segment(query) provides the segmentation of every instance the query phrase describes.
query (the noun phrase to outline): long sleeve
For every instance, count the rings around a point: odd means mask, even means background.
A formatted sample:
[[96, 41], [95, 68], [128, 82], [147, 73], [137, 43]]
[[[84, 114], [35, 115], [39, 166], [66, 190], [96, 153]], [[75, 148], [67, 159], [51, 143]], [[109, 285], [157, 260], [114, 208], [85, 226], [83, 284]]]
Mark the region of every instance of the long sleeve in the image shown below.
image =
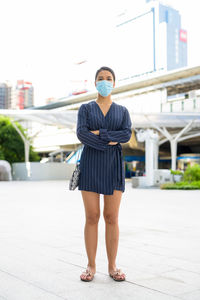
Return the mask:
[[95, 134], [89, 131], [87, 123], [87, 113], [85, 105], [87, 104], [82, 104], [79, 109], [78, 112], [78, 116], [76, 133], [79, 140], [84, 144], [93, 148], [104, 151], [104, 150], [108, 149], [109, 145], [108, 146], [108, 141], [102, 140], [99, 135], [95, 135]]
[[129, 141], [131, 137], [132, 131], [131, 129], [132, 123], [131, 121], [129, 112], [125, 106], [124, 116], [123, 117], [122, 127], [120, 130], [112, 131], [105, 129], [99, 129], [99, 135], [102, 140], [105, 141], [109, 142], [110, 141], [122, 143], [125, 143]]

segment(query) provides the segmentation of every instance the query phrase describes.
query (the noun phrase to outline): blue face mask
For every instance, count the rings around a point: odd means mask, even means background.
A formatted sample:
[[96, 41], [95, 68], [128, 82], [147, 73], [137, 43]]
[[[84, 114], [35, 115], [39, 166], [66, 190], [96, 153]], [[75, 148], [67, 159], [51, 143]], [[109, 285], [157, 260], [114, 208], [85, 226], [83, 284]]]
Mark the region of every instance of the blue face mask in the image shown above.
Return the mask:
[[97, 81], [96, 84], [96, 88], [100, 95], [104, 97], [108, 96], [112, 91], [113, 89], [113, 82], [111, 81], [103, 80], [99, 80], [101, 81]]

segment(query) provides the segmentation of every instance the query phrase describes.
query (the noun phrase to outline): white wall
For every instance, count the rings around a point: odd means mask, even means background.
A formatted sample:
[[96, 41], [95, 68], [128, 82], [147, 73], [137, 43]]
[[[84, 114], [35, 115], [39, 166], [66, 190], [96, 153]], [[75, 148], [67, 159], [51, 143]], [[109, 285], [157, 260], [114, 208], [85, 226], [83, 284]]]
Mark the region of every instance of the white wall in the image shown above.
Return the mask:
[[[56, 162], [48, 163], [31, 162], [27, 164], [28, 168], [28, 173], [26, 167], [26, 163], [13, 163], [12, 166], [12, 170], [13, 180], [65, 180], [63, 179], [69, 180], [71, 177], [72, 173], [75, 168], [75, 164], [69, 164]], [[29, 172], [30, 176], [27, 176]]]
[[116, 103], [126, 106], [127, 108], [130, 112], [139, 113], [156, 113], [161, 111], [161, 103], [165, 101], [163, 98], [165, 93], [161, 90], [157, 90], [152, 92], [146, 93], [140, 95], [130, 96], [116, 101]]

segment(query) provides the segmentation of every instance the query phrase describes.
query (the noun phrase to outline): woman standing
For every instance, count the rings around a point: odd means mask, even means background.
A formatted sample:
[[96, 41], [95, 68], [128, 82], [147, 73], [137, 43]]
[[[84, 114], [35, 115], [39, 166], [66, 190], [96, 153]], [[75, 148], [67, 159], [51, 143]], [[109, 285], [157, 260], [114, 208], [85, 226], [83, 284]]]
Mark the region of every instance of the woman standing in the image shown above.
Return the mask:
[[106, 67], [102, 67], [96, 71], [95, 80], [95, 85], [98, 92], [97, 100], [81, 105], [78, 112], [77, 131], [76, 131], [78, 139], [84, 144], [80, 162], [80, 176], [78, 189], [81, 190], [85, 211], [86, 221], [84, 231], [86, 252], [88, 257], [88, 264], [86, 269], [80, 276], [81, 280], [86, 281], [91, 281], [94, 277], [96, 270], [96, 265], [95, 261], [96, 255], [98, 236], [98, 223], [100, 216], [100, 194], [104, 194], [104, 209], [103, 213], [106, 227], [106, 246], [108, 261], [108, 274], [115, 280], [120, 281], [125, 280], [125, 275], [122, 271], [116, 267], [116, 260], [119, 236], [118, 217], [120, 203], [122, 194], [125, 190], [125, 175], [122, 152], [122, 147], [120, 143], [124, 143], [130, 141], [132, 124], [127, 108], [112, 101], [111, 96], [112, 89], [115, 87], [115, 75], [112, 69]]

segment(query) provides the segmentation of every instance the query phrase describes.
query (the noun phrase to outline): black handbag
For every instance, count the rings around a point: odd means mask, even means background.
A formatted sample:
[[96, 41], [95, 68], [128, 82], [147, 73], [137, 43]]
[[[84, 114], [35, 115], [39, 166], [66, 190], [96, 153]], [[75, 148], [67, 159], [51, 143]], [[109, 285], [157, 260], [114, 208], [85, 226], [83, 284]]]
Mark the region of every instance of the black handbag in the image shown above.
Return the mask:
[[69, 182], [69, 190], [75, 190], [79, 183], [80, 173], [80, 153], [82, 153], [81, 149], [83, 149], [83, 147], [82, 147], [78, 150], [76, 151], [79, 151], [79, 158], [77, 160], [75, 170], [73, 172]]

